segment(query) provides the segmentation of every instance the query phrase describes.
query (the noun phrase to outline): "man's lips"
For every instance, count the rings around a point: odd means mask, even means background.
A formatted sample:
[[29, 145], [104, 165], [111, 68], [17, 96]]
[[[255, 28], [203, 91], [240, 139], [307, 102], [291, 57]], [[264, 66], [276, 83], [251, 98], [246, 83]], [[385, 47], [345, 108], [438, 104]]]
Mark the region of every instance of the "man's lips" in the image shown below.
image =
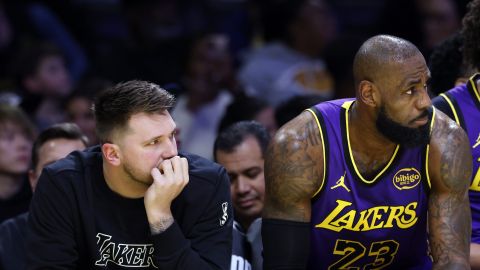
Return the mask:
[[255, 199], [253, 198], [248, 198], [250, 199], [245, 199], [239, 200], [237, 201], [237, 205], [241, 208], [247, 208], [251, 207], [255, 203]]

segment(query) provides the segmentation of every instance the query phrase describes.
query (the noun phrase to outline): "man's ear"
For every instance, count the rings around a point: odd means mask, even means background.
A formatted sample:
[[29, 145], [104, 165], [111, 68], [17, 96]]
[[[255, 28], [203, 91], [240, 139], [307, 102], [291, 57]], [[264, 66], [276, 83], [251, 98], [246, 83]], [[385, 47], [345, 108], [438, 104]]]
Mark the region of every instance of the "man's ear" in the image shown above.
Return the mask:
[[362, 80], [359, 84], [359, 97], [362, 102], [368, 106], [373, 107], [377, 107], [379, 103], [379, 97], [378, 88], [370, 81], [366, 80]]
[[120, 149], [118, 145], [111, 143], [103, 143], [101, 147], [103, 156], [105, 161], [114, 166], [119, 166], [121, 163], [121, 158], [120, 160], [121, 154]]

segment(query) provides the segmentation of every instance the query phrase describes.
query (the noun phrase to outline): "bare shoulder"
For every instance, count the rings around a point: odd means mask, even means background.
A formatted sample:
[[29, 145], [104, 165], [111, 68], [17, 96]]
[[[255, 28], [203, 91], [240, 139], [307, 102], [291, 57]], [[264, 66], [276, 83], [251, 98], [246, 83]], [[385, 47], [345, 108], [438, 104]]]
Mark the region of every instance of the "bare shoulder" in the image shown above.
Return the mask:
[[469, 141], [467, 136], [463, 129], [441, 111], [436, 110], [436, 116], [430, 142], [429, 167], [429, 171], [432, 176], [432, 188], [435, 188], [440, 181], [441, 186], [446, 185], [445, 188], [459, 188], [464, 189], [466, 184], [468, 188], [472, 165], [472, 158], [470, 150]]
[[310, 221], [310, 200], [314, 193], [319, 187], [321, 183], [323, 175], [323, 153], [322, 140], [318, 126], [313, 116], [310, 112], [306, 111], [301, 114], [286, 124], [277, 132], [272, 141], [267, 152], [265, 161], [266, 201], [264, 216], [270, 218], [277, 218], [301, 221]]

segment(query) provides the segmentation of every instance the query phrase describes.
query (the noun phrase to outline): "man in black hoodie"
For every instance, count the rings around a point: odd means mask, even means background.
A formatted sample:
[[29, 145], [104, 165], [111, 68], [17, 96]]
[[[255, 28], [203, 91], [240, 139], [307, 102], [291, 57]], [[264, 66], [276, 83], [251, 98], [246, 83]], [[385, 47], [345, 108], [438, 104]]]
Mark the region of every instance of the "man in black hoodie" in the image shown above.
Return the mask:
[[64, 269], [124, 269], [132, 267], [139, 269], [228, 269], [231, 255], [232, 212], [228, 176], [223, 168], [203, 158], [185, 153], [178, 153], [174, 136], [175, 124], [168, 111], [174, 103], [174, 97], [154, 83], [139, 81], [130, 81], [116, 85], [99, 94], [95, 102], [95, 114], [97, 130], [101, 145], [82, 152], [77, 152], [60, 161], [45, 168], [40, 178], [32, 204], [29, 219], [30, 232], [27, 242], [27, 253], [29, 269], [47, 268]]

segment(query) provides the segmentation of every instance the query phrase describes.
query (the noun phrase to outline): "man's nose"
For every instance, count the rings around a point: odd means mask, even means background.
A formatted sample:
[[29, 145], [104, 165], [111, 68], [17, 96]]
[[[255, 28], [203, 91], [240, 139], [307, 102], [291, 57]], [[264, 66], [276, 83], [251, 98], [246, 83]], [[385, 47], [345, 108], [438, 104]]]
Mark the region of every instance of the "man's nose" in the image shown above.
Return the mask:
[[421, 92], [419, 99], [417, 103], [417, 105], [420, 110], [424, 110], [432, 106], [432, 103], [430, 98], [428, 94], [427, 88], [425, 86]]
[[178, 155], [178, 151], [175, 139], [173, 139], [168, 141], [165, 149], [162, 154], [162, 158], [165, 159], [171, 158], [172, 157]]
[[241, 176], [239, 176], [237, 180], [237, 192], [240, 193], [245, 193], [249, 191], [250, 190], [250, 186], [248, 182], [248, 180]]

